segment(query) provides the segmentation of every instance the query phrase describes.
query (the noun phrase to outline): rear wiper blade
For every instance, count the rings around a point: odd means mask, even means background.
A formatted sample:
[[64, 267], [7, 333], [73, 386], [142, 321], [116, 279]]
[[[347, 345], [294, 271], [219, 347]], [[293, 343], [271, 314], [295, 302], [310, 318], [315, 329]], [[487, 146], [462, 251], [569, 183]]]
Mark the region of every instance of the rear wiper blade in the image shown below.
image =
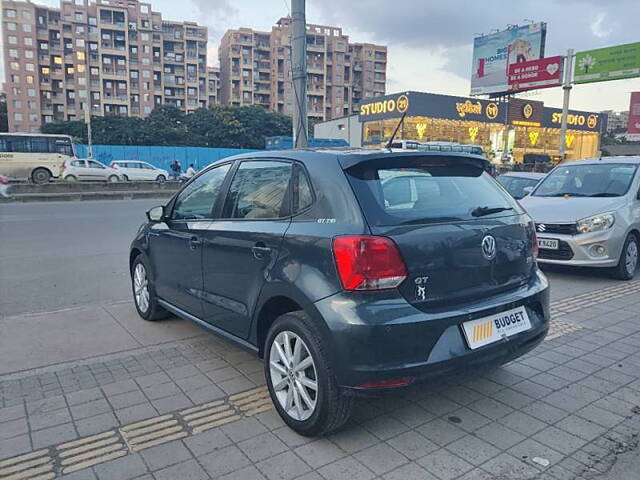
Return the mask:
[[510, 207], [490, 207], [485, 206], [481, 207], [478, 207], [471, 211], [471, 215], [475, 217], [479, 217], [487, 215], [501, 212], [511, 210], [514, 208]]

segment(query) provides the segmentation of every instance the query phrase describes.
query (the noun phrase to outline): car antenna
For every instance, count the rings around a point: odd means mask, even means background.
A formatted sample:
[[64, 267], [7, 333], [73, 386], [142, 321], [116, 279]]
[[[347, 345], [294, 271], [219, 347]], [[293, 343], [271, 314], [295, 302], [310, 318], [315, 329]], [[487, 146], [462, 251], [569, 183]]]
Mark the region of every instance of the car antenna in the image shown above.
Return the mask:
[[402, 115], [393, 133], [386, 146], [386, 148], [390, 150], [391, 148], [392, 143], [398, 131], [404, 120], [408, 110], [405, 110], [405, 111]]

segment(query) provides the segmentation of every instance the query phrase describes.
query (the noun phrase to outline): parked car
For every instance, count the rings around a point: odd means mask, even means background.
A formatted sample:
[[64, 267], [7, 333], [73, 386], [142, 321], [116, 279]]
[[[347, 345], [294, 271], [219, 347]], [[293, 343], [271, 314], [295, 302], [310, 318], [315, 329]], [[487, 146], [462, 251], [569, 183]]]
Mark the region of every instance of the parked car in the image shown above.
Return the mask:
[[95, 160], [89, 159], [71, 159], [65, 161], [61, 168], [61, 177], [67, 181], [105, 181], [113, 183], [125, 180], [124, 176], [116, 169], [107, 166]]
[[[549, 284], [536, 265], [536, 233], [529, 215], [485, 171], [487, 159], [467, 153], [362, 151], [290, 151], [249, 153], [215, 162], [195, 176], [166, 205], [152, 208], [130, 247], [130, 266], [134, 303], [141, 318], [155, 321], [169, 312], [194, 322], [264, 358], [267, 388], [282, 419], [297, 432], [310, 436], [337, 430], [348, 420], [354, 395], [399, 388], [438, 378], [470, 374], [508, 362], [533, 349], [545, 337], [549, 323]], [[407, 197], [396, 196], [395, 180], [406, 181], [415, 183]]]
[[615, 278], [627, 280], [633, 278], [637, 270], [640, 241], [640, 157], [607, 157], [598, 159], [585, 160], [559, 165], [538, 185], [531, 195], [525, 197], [521, 202], [536, 222], [540, 252], [539, 261], [545, 263], [610, 268]]
[[527, 172], [508, 172], [498, 176], [497, 179], [514, 198], [519, 200], [531, 193], [540, 180], [544, 178], [547, 175], [543, 173]]
[[120, 171], [123, 175], [126, 181], [155, 181], [163, 183], [170, 177], [167, 171], [154, 166], [146, 162], [138, 161], [115, 161], [111, 162], [110, 166]]

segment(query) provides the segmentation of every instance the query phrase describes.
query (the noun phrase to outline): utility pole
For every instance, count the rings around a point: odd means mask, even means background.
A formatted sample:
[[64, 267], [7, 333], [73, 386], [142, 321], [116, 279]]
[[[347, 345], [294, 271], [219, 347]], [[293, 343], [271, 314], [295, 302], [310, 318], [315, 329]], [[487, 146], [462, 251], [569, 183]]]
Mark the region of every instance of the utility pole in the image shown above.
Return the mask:
[[292, 72], [292, 79], [294, 95], [293, 130], [293, 140], [294, 148], [305, 148], [308, 144], [307, 91], [307, 72], [306, 33], [305, 0], [292, 0], [291, 5], [292, 27], [292, 48], [291, 52]]
[[90, 77], [89, 73], [90, 69], [89, 62], [89, 53], [87, 48], [85, 45], [85, 79], [87, 91], [87, 95], [85, 103], [85, 122], [87, 126], [87, 136], [88, 142], [87, 155], [89, 159], [93, 158], [92, 145], [91, 111], [91, 104], [92, 102], [90, 86]]
[[565, 61], [564, 76], [563, 88], [564, 92], [563, 103], [560, 138], [560, 150], [561, 162], [565, 160], [566, 152], [566, 138], [568, 118], [569, 103], [570, 97], [573, 64], [574, 50], [572, 49], [568, 49]]

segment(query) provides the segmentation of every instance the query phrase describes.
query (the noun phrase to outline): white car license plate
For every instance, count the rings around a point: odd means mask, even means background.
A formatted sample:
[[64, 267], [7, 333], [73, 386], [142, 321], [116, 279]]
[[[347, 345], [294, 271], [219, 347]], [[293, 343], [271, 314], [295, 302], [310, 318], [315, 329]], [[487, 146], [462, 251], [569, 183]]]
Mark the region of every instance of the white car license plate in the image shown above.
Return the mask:
[[463, 323], [462, 325], [468, 345], [473, 350], [497, 341], [502, 338], [511, 336], [530, 329], [531, 325], [525, 307], [518, 307], [518, 308], [506, 311], [490, 316]]
[[538, 239], [538, 247], [543, 249], [558, 250], [559, 248], [559, 242], [557, 239], [539, 238]]

